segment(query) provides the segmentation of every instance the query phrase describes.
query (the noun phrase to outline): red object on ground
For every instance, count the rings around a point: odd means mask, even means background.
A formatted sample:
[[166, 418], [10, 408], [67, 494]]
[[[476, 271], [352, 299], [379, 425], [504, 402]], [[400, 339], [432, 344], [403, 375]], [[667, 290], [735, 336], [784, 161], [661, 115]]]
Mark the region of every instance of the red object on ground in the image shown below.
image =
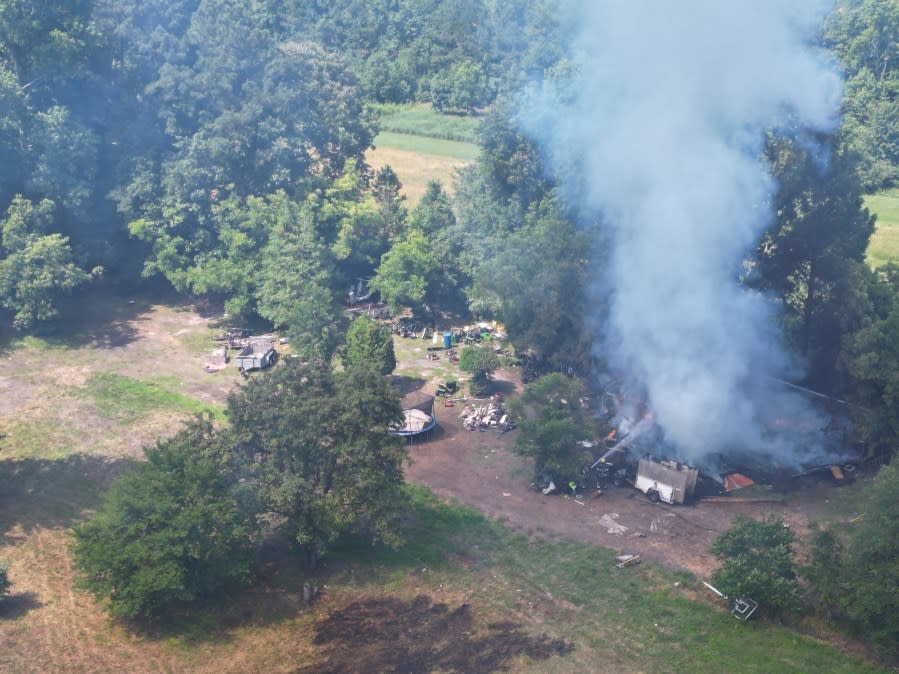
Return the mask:
[[724, 490], [728, 492], [755, 484], [752, 479], [738, 472], [735, 472], [724, 476]]

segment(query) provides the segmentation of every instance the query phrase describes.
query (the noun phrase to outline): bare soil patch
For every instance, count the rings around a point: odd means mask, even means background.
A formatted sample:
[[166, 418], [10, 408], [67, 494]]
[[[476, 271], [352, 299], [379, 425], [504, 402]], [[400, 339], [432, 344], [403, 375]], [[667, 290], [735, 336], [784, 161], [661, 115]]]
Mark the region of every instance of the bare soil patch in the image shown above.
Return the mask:
[[[706, 578], [718, 563], [707, 551], [714, 539], [728, 528], [732, 519], [738, 515], [758, 517], [771, 513], [783, 518], [800, 535], [807, 534], [809, 521], [830, 499], [839, 497], [840, 489], [826, 483], [811, 483], [788, 494], [783, 502], [767, 503], [698, 501], [695, 505], [675, 506], [651, 503], [641, 492], [629, 487], [611, 488], [598, 495], [590, 491], [580, 500], [561, 495], [544, 495], [532, 488], [533, 462], [512, 453], [515, 430], [504, 434], [466, 431], [458, 418], [461, 402], [452, 407], [443, 407], [440, 398], [434, 405], [439, 426], [429, 439], [410, 444], [410, 461], [406, 469], [408, 480], [428, 486], [439, 495], [475, 507], [489, 516], [500, 519], [528, 535], [547, 537], [562, 536], [603, 546], [622, 553], [634, 554], [668, 569], [687, 571]], [[508, 370], [496, 373], [505, 390], [521, 388], [518, 370]]]

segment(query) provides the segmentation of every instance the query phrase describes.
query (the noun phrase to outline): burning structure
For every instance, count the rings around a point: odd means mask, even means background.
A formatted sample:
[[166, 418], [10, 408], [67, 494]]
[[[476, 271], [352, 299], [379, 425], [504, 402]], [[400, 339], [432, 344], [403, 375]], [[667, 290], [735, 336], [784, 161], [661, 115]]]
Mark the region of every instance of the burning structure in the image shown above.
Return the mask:
[[764, 420], [780, 415], [820, 428], [817, 415], [800, 395], [771, 385], [772, 378], [798, 379], [801, 369], [776, 330], [778, 305], [741, 284], [759, 238], [771, 220], [775, 185], [761, 159], [765, 134], [772, 128], [793, 134], [801, 144], [816, 133], [830, 131], [838, 119], [841, 82], [829, 57], [812, 46], [826, 9], [821, 3], [796, 3], [791, 0], [738, 1], [688, 0], [684, 3], [623, 3], [612, 0], [576, 0], [568, 4], [572, 69], [568, 80], [555, 80], [524, 99], [519, 117], [525, 130], [537, 141], [560, 181], [560, 195], [596, 235], [597, 244], [608, 257], [594, 286], [599, 305], [609, 309], [599, 320], [597, 354], [614, 369], [626, 372], [637, 382], [655, 418], [639, 434], [645, 439], [650, 426], [674, 455], [694, 465], [714, 464], [719, 456], [754, 455], [787, 466], [797, 466], [825, 448], [767, 428]]

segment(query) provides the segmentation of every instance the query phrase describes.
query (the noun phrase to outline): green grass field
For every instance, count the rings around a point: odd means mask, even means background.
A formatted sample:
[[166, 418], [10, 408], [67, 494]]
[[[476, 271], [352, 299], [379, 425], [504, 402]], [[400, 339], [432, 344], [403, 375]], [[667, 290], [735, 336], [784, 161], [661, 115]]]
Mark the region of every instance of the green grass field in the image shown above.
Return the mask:
[[409, 104], [403, 105], [385, 104], [375, 106], [375, 110], [379, 113], [382, 131], [476, 143], [477, 139], [477, 129], [481, 117], [443, 114], [435, 111], [427, 104]]
[[891, 262], [899, 262], [899, 189], [895, 188], [864, 197], [864, 204], [877, 218], [876, 230], [871, 239], [868, 249], [866, 258], [871, 267], [878, 267]]
[[519, 535], [465, 507], [438, 501], [425, 489], [409, 486], [412, 508], [410, 538], [405, 546], [395, 551], [378, 548], [345, 546], [333, 555], [334, 566], [342, 569], [343, 582], [357, 583], [368, 574], [373, 574], [359, 589], [364, 593], [388, 589], [401, 595], [444, 592], [470, 604], [483, 623], [497, 620], [524, 621], [551, 637], [564, 639], [575, 647], [570, 654], [545, 662], [517, 661], [513, 671], [532, 672], [552, 671], [779, 672], [875, 672], [881, 669], [787, 628], [760, 621], [740, 623], [721, 604], [702, 593], [700, 583], [688, 574], [671, 574], [645, 564], [616, 569], [614, 551], [558, 538]]
[[112, 373], [96, 373], [88, 379], [84, 391], [104, 417], [118, 421], [132, 421], [146, 414], [160, 410], [168, 410], [174, 413], [197, 414], [207, 412], [213, 414], [218, 420], [224, 420], [224, 414], [221, 409], [206, 404], [177, 390], [182, 384], [174, 377], [162, 377], [151, 380], [143, 380]]
[[381, 117], [381, 131], [374, 141], [375, 148], [367, 152], [367, 160], [375, 169], [389, 164], [397, 174], [403, 186], [403, 192], [410, 207], [414, 207], [425, 192], [429, 181], [439, 181], [446, 190], [452, 192], [456, 172], [477, 158], [480, 149], [475, 143], [478, 118], [447, 115], [435, 112], [427, 104], [387, 105], [375, 106]]
[[403, 133], [383, 131], [376, 137], [374, 143], [376, 148], [383, 147], [424, 155], [428, 155], [466, 161], [476, 160], [479, 150], [478, 146], [472, 143]]

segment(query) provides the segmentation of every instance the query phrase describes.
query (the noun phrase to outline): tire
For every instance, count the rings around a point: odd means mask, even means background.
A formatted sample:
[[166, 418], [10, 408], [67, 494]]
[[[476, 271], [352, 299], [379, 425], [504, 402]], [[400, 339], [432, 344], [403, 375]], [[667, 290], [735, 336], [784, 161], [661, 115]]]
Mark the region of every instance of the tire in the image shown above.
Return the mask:
[[659, 503], [661, 499], [659, 492], [653, 489], [654, 490], [649, 490], [646, 494], [648, 499], [653, 503]]
[[617, 487], [621, 487], [625, 482], [625, 477], [619, 474], [615, 474], [612, 479], [613, 486]]

